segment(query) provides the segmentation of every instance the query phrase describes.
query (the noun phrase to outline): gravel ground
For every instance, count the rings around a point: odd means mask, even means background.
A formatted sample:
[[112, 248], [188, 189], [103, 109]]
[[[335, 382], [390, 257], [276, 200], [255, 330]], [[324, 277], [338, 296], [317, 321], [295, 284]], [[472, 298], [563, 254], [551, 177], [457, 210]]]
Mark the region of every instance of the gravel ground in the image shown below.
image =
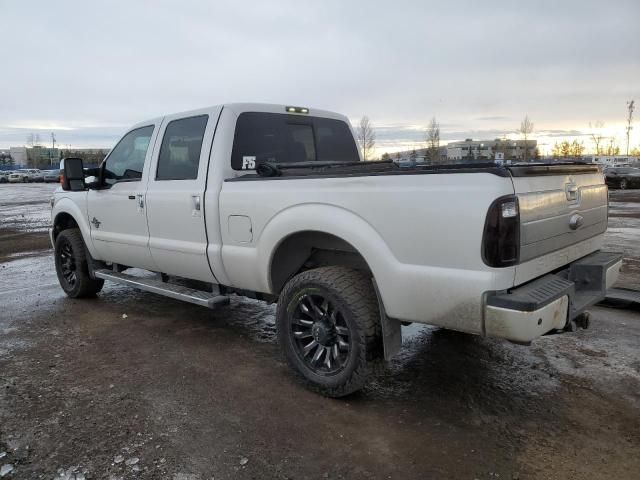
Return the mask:
[[[314, 479], [318, 478], [559, 479], [636, 479], [640, 470], [640, 313], [636, 310], [593, 308], [592, 329], [571, 334], [544, 337], [528, 347], [422, 326], [405, 328], [405, 348], [363, 392], [338, 401], [312, 394], [296, 383], [277, 352], [273, 305], [234, 297], [230, 305], [213, 311], [109, 283], [97, 299], [78, 301], [66, 298], [58, 286], [45, 234], [51, 185], [0, 185], [0, 475], [10, 479], [119, 478], [199, 480], [237, 478]], [[619, 286], [638, 288], [640, 260], [640, 192], [613, 192], [607, 248], [624, 252], [627, 257]]]

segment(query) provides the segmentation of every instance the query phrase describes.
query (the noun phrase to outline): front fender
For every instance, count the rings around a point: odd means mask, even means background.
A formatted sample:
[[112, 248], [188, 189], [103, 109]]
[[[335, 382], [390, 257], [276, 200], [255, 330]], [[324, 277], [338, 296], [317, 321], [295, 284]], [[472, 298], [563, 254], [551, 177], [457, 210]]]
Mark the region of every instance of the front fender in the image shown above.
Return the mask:
[[64, 213], [70, 215], [75, 221], [79, 228], [86, 246], [93, 258], [98, 260], [97, 253], [92, 242], [90, 224], [89, 226], [86, 205], [86, 192], [84, 197], [83, 206], [79, 206], [77, 202], [67, 197], [56, 198], [51, 214], [52, 222], [52, 227], [55, 227], [56, 223], [60, 215]]

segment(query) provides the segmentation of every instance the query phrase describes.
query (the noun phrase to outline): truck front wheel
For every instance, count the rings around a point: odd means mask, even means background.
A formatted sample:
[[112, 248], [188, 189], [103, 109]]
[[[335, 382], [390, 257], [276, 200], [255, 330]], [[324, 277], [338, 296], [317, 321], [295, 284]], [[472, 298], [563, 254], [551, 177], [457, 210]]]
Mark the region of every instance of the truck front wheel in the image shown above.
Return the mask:
[[104, 280], [91, 278], [88, 271], [87, 256], [83, 239], [79, 229], [68, 229], [61, 231], [55, 242], [55, 248], [54, 253], [56, 270], [59, 282], [62, 288], [69, 297], [76, 298], [91, 297], [101, 290]]
[[363, 272], [342, 267], [323, 267], [304, 272], [292, 278], [285, 286], [279, 298], [277, 312], [277, 328], [279, 342], [288, 363], [312, 389], [330, 397], [341, 397], [361, 389], [365, 384], [370, 368], [370, 362], [380, 357], [380, 327], [378, 303], [369, 274]]

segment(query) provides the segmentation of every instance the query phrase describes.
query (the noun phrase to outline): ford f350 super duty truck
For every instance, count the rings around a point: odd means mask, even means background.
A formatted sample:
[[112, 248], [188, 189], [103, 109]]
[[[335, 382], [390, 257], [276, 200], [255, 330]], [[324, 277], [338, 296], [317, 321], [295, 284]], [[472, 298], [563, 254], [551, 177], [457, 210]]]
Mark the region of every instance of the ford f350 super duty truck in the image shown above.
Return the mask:
[[[51, 240], [55, 249], [55, 264], [61, 287], [71, 298], [94, 296], [108, 280], [212, 308], [236, 294], [276, 302], [278, 340], [290, 366], [314, 389], [330, 396], [343, 396], [362, 387], [373, 362], [394, 355], [401, 345], [400, 324], [418, 322], [527, 344], [543, 334], [564, 332], [589, 323], [586, 309], [604, 297], [606, 289], [616, 280], [621, 263], [620, 255], [600, 251], [607, 226], [608, 195], [602, 174], [595, 165], [569, 164], [497, 166], [493, 164], [424, 165], [401, 169], [391, 162], [362, 162], [347, 117], [330, 112], [300, 107], [257, 104], [229, 104], [147, 120], [133, 127], [114, 147], [98, 169], [84, 169], [80, 158], [63, 160], [61, 183], [52, 200]], [[132, 275], [131, 266], [156, 273], [145, 276]]]

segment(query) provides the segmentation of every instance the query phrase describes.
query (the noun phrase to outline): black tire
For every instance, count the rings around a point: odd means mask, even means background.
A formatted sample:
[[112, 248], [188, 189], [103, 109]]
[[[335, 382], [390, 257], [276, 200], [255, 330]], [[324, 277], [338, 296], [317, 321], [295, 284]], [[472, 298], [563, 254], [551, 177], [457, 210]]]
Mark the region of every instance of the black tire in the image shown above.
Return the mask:
[[361, 389], [365, 384], [373, 363], [381, 357], [381, 340], [378, 303], [370, 274], [342, 267], [323, 267], [304, 272], [295, 276], [286, 284], [279, 297], [276, 319], [279, 344], [289, 365], [310, 389], [330, 397], [342, 397]]
[[86, 248], [79, 229], [68, 229], [61, 232], [56, 239], [54, 253], [56, 270], [59, 282], [62, 288], [67, 295], [72, 298], [83, 298], [95, 296], [103, 287], [104, 280], [91, 278], [88, 269]]

